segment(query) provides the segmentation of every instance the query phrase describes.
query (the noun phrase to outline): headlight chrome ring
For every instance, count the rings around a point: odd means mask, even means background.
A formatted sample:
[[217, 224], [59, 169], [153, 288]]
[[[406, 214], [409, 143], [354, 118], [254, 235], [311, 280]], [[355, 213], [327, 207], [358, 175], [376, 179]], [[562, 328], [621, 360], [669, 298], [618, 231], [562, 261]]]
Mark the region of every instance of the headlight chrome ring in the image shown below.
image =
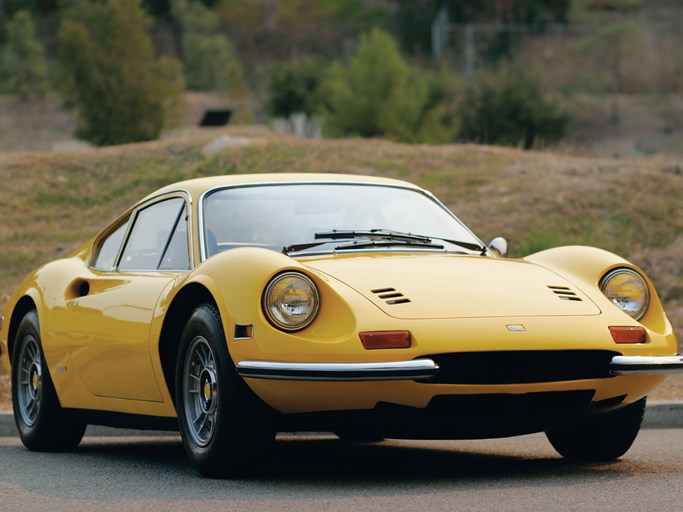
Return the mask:
[[603, 294], [617, 307], [637, 321], [645, 314], [649, 304], [649, 289], [645, 280], [640, 274], [633, 270], [628, 268], [617, 268], [607, 273], [602, 279], [600, 284], [600, 288]]
[[318, 290], [312, 280], [300, 272], [285, 272], [274, 277], [266, 287], [263, 297], [263, 308], [265, 315], [272, 325], [282, 330], [290, 332], [300, 330], [309, 325], [317, 315], [320, 302]]

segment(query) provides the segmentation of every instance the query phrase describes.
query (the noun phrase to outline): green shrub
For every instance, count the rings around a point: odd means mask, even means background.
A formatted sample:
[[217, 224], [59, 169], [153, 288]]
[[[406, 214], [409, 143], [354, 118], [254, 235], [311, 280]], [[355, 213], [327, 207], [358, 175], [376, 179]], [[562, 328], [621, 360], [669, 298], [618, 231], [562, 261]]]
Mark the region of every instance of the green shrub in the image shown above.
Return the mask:
[[105, 0], [98, 2], [83, 0], [70, 0], [64, 12], [59, 34], [62, 73], [61, 84], [66, 106], [77, 110], [78, 118], [77, 136], [98, 145], [108, 145], [156, 139], [168, 118], [168, 113], [179, 100], [179, 95], [184, 87], [177, 74], [178, 65], [169, 59], [157, 60], [154, 56], [149, 30], [151, 22], [141, 7], [139, 0]]
[[396, 43], [391, 36], [379, 29], [375, 29], [368, 34], [362, 35], [358, 49], [352, 57], [347, 68], [337, 65], [332, 66], [322, 92], [326, 106], [325, 132], [333, 136], [386, 137], [396, 140], [410, 142], [441, 142], [448, 137], [449, 126], [442, 122], [447, 112], [440, 103], [432, 104], [434, 98], [428, 81], [410, 69], [399, 53]]
[[268, 97], [267, 107], [270, 114], [276, 117], [287, 117], [296, 113], [305, 113], [309, 118], [321, 113], [323, 107], [321, 95], [321, 86], [324, 73], [323, 66], [317, 59], [309, 58], [293, 64], [279, 64], [274, 67], [268, 87]]
[[530, 149], [539, 141], [546, 143], [556, 142], [564, 136], [569, 118], [556, 102], [543, 93], [538, 75], [521, 67], [515, 67], [503, 62], [495, 73], [481, 72], [466, 89], [463, 95], [459, 111], [462, 117], [462, 126], [459, 134], [461, 139], [478, 143], [521, 146], [525, 149]]
[[182, 31], [182, 45], [185, 77], [188, 88], [195, 90], [214, 91], [228, 91], [233, 97], [242, 97], [246, 92], [246, 87], [244, 82], [242, 66], [229, 39], [219, 31], [218, 19], [214, 12], [198, 1], [178, 1], [175, 8], [176, 14], [181, 21]]
[[32, 96], [42, 96], [49, 90], [47, 66], [42, 46], [37, 38], [34, 24], [30, 12], [26, 10], [21, 10], [16, 12], [13, 18], [7, 25], [7, 44], [0, 58], [0, 68], [2, 75], [0, 79], [3, 83], [3, 90], [8, 93], [19, 94], [22, 100], [27, 100]]

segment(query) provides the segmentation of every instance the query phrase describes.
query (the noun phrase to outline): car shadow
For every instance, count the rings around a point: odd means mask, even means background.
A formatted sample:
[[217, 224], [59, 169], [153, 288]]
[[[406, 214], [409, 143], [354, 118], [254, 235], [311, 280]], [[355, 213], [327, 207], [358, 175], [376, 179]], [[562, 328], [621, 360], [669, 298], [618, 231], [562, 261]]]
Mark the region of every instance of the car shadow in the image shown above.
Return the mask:
[[[536, 485], [565, 485], [590, 481], [598, 472], [602, 479], [627, 478], [637, 471], [636, 462], [627, 459], [603, 463], [581, 464], [568, 462], [549, 449], [528, 448], [523, 440], [521, 448], [517, 448], [515, 439], [493, 441], [490, 447], [486, 441], [398, 441], [390, 440], [371, 444], [344, 442], [331, 435], [285, 435], [278, 438], [254, 472], [247, 473], [241, 480], [267, 481], [271, 485], [284, 486], [290, 489], [303, 485], [309, 491], [316, 487], [323, 490], [331, 482], [343, 482], [347, 488], [372, 484], [377, 487], [402, 485], [407, 487], [457, 481], [463, 484], [477, 484], [516, 485], [523, 481], [527, 486], [531, 480]], [[87, 438], [74, 456], [86, 456], [98, 459], [105, 459], [119, 466], [128, 464], [137, 465], [142, 461], [148, 470], [201, 478], [188, 463], [179, 437], [160, 438], [121, 438], [117, 439]]]

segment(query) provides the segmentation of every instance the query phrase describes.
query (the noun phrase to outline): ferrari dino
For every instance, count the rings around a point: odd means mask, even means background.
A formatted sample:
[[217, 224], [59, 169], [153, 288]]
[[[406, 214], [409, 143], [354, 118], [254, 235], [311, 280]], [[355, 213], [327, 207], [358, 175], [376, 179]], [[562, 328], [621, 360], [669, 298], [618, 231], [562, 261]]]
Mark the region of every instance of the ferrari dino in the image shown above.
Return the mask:
[[14, 417], [23, 444], [31, 450], [69, 450], [78, 446], [88, 424], [179, 430], [190, 462], [202, 475], [239, 475], [259, 464], [259, 457], [278, 431], [329, 431], [350, 442], [370, 442], [386, 438], [445, 439], [501, 437], [543, 431], [562, 457], [581, 460], [610, 460], [627, 452], [639, 431], [648, 393], [670, 373], [683, 373], [683, 357], [652, 283], [640, 269], [620, 257], [600, 249], [576, 246], [551, 249], [519, 259], [506, 258], [506, 242], [501, 237], [486, 245], [429, 192], [405, 182], [374, 177], [314, 174], [266, 174], [203, 178], [170, 185], [146, 197], [70, 255], [31, 272], [8, 301], [0, 322], [0, 352], [11, 374]]

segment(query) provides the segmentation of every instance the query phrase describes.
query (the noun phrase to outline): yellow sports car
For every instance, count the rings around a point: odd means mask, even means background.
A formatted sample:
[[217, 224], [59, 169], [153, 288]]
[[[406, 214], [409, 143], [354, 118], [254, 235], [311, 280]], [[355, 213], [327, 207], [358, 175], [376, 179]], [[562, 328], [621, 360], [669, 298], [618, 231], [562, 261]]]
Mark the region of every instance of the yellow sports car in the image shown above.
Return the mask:
[[508, 436], [544, 431], [559, 453], [571, 459], [602, 460], [619, 457], [628, 450], [640, 428], [647, 393], [669, 373], [683, 371], [676, 339], [651, 282], [638, 267], [611, 253], [590, 247], [560, 247], [517, 259], [507, 259], [505, 239], [494, 239], [487, 247], [430, 193], [406, 182], [374, 177], [314, 174], [266, 174], [204, 178], [169, 185], [138, 202], [96, 237], [65, 258], [46, 264], [29, 275], [9, 300], [0, 323], [1, 358], [11, 371], [14, 414], [21, 440], [30, 450], [63, 450], [77, 447], [88, 423], [179, 430], [190, 461], [203, 475], [239, 474], [253, 467], [277, 431], [332, 431], [345, 441], [371, 441], [386, 438], [458, 439]]

